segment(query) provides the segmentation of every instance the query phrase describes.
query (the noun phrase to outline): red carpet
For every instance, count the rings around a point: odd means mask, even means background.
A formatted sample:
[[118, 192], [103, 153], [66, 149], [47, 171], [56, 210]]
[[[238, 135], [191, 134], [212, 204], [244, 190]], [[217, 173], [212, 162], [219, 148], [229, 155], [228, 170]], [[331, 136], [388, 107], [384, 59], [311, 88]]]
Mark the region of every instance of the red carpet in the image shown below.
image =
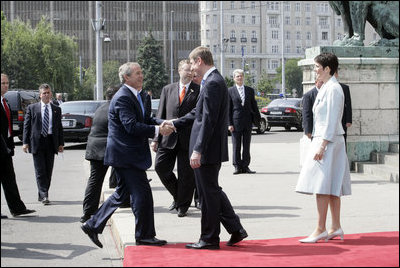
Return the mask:
[[339, 240], [332, 240], [328, 242], [321, 241], [316, 244], [302, 244], [297, 241], [303, 237], [263, 240], [245, 240], [234, 247], [227, 247], [225, 242], [220, 243], [221, 250], [200, 250], [186, 249], [184, 244], [169, 244], [163, 247], [141, 246], [129, 246], [125, 248], [124, 267], [235, 267], [261, 267], [298, 266], [311, 267], [315, 266], [368, 267], [399, 267], [399, 232], [381, 232], [379, 233], [345, 234], [344, 241]]

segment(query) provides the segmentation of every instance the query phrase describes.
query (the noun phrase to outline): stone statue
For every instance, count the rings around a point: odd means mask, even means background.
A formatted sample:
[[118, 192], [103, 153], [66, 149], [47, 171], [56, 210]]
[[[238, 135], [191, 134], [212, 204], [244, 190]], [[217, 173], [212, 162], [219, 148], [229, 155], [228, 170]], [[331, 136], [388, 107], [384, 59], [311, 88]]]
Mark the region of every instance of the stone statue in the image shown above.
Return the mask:
[[365, 32], [365, 25], [367, 20], [372, 25], [381, 38], [381, 40], [371, 43], [372, 46], [399, 46], [399, 2], [395, 1], [329, 1], [330, 5], [337, 15], [341, 15], [344, 28], [344, 38], [341, 40], [336, 40], [332, 45], [339, 46], [364, 46]]

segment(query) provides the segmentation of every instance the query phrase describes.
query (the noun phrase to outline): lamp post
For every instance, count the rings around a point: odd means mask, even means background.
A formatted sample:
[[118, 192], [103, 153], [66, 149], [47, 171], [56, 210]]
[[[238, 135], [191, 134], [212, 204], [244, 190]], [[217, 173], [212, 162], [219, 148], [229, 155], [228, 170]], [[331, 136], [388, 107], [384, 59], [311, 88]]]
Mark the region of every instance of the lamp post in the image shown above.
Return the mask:
[[282, 72], [282, 92], [283, 98], [286, 98], [285, 89], [285, 70], [284, 53], [284, 17], [283, 19], [284, 15], [283, 2], [281, 2], [281, 23], [282, 31], [281, 29], [282, 46], [281, 50]]
[[103, 71], [102, 60], [103, 62], [102, 53], [102, 41], [104, 24], [102, 21], [101, 15], [102, 9], [102, 5], [101, 1], [96, 1], [96, 19], [94, 27], [94, 29], [96, 33], [96, 99], [99, 100], [103, 100], [103, 81], [102, 77]]
[[170, 41], [170, 75], [171, 83], [173, 83], [173, 15], [174, 11], [172, 10], [171, 9], [170, 28], [170, 34], [171, 32]]

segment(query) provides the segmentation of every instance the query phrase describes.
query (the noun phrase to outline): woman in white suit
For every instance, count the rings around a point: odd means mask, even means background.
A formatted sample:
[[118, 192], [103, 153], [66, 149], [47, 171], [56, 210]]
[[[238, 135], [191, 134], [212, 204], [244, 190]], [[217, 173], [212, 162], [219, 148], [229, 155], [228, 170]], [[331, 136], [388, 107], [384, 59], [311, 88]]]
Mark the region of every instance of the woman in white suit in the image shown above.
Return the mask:
[[[314, 70], [316, 74], [316, 79], [321, 79], [324, 83], [319, 91], [314, 104], [313, 109], [314, 120], [313, 137], [310, 149], [300, 173], [296, 188], [296, 192], [307, 194], [316, 194], [316, 199], [318, 214], [318, 224], [315, 231], [308, 237], [299, 241], [303, 243], [314, 243], [320, 240], [328, 240], [338, 236], [343, 240], [343, 231], [340, 224], [340, 197], [344, 195], [350, 195], [351, 191], [350, 172], [343, 134], [344, 132], [341, 122], [344, 105], [344, 96], [342, 88], [334, 76], [338, 66], [338, 59], [333, 53], [323, 53], [314, 58], [315, 65]], [[330, 207], [332, 219], [332, 224], [328, 233], [326, 229], [326, 221], [328, 206]]]

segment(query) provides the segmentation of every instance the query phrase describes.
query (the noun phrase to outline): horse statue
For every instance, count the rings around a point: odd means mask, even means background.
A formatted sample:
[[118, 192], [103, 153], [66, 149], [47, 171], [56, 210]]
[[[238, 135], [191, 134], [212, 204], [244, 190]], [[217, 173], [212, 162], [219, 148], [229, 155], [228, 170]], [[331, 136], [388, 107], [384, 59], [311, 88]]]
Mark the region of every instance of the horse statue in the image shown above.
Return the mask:
[[381, 38], [381, 40], [372, 42], [370, 45], [375, 46], [399, 46], [399, 2], [395, 1], [329, 1], [330, 5], [337, 15], [341, 15], [344, 28], [344, 38], [341, 40], [336, 40], [332, 45], [339, 46], [364, 46], [365, 32], [365, 25], [367, 20], [370, 23]]

